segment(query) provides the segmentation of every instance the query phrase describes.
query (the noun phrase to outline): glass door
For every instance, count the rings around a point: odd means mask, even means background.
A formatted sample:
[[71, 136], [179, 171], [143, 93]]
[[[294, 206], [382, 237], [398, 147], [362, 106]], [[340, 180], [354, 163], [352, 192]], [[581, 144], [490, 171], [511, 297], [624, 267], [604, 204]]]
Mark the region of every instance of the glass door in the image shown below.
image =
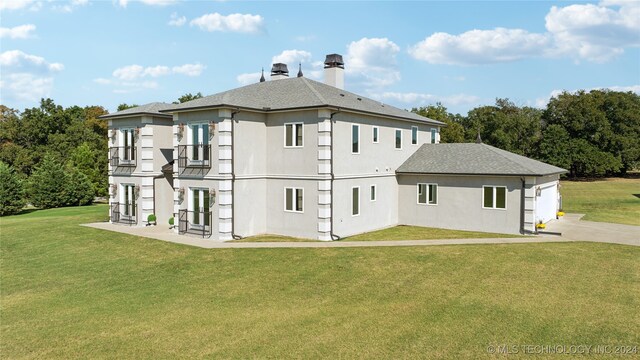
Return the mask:
[[208, 124], [195, 124], [191, 126], [192, 161], [208, 161], [208, 159], [209, 128]]
[[194, 188], [192, 191], [192, 204], [191, 208], [192, 214], [192, 224], [199, 226], [210, 226], [210, 198], [208, 189], [204, 189]]

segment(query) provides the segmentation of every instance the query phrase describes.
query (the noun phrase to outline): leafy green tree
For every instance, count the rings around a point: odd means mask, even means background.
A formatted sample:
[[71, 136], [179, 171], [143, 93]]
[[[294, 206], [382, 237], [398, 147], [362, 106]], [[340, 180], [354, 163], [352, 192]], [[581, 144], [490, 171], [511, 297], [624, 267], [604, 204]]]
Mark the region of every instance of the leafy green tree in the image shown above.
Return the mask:
[[47, 153], [43, 158], [39, 165], [35, 169], [29, 179], [28, 196], [33, 205], [40, 208], [52, 208], [64, 206], [67, 202], [67, 198], [65, 194], [67, 178], [64, 168], [61, 163], [57, 161], [51, 153]]
[[132, 108], [138, 107], [140, 105], [135, 104], [131, 104], [123, 103], [119, 105], [118, 104], [117, 111], [120, 111]]
[[0, 162], [0, 216], [5, 216], [19, 213], [25, 204], [24, 198], [23, 185], [21, 180], [15, 172], [13, 168], [2, 162]]
[[178, 102], [172, 102], [175, 104], [182, 103], [203, 97], [203, 96], [199, 91], [197, 94], [193, 94], [189, 93], [183, 95], [178, 98]]
[[64, 205], [77, 206], [92, 204], [94, 197], [94, 190], [92, 184], [87, 176], [76, 168], [69, 166], [65, 174]]
[[413, 112], [431, 119], [444, 122], [447, 126], [440, 128], [440, 141], [443, 143], [457, 143], [464, 142], [464, 128], [460, 121], [462, 117], [458, 114], [454, 115], [448, 112], [446, 107], [439, 102], [434, 105], [430, 105], [425, 107], [413, 108], [412, 111]]

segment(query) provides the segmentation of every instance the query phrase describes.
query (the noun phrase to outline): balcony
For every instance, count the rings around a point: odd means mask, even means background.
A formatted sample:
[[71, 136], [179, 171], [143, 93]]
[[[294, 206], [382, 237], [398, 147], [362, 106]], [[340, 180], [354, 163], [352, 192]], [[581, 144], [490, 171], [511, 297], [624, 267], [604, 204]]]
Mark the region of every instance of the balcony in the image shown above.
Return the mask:
[[109, 147], [109, 159], [110, 165], [114, 168], [122, 167], [135, 168], [137, 164], [136, 161], [136, 148], [133, 146], [123, 146], [119, 147]]
[[206, 170], [211, 168], [211, 145], [207, 144], [199, 144], [195, 145], [178, 145], [178, 167], [181, 174], [186, 169]]
[[179, 210], [179, 219], [178, 230], [179, 234], [187, 234], [198, 235], [203, 237], [210, 237], [212, 234], [212, 213], [209, 211], [199, 211]]
[[119, 223], [129, 225], [133, 225], [137, 223], [136, 214], [136, 202], [126, 203], [111, 203], [110, 207], [111, 223]]

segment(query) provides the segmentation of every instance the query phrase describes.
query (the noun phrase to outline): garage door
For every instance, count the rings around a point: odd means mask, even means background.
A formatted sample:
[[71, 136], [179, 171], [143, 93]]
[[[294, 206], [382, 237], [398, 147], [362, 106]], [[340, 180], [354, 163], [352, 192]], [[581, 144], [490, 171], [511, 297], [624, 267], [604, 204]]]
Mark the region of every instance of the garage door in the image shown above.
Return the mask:
[[539, 222], [541, 220], [545, 223], [551, 220], [556, 218], [557, 208], [557, 183], [541, 185], [541, 189], [540, 194], [536, 199], [536, 222]]

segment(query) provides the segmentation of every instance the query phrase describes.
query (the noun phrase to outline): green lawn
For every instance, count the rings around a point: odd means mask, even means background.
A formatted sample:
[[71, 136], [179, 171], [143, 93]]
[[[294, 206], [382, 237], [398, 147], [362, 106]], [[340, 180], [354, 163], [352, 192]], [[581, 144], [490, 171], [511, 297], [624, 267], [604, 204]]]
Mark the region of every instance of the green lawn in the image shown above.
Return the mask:
[[558, 243], [413, 247], [294, 249], [203, 249], [77, 226], [81, 223], [106, 220], [107, 206], [38, 211], [1, 219], [0, 264], [1, 287], [0, 358], [7, 358], [290, 358], [485, 358], [487, 345], [549, 344], [640, 345], [640, 247], [593, 243]]
[[343, 241], [367, 241], [390, 240], [424, 240], [445, 239], [488, 238], [509, 238], [520, 237], [519, 235], [466, 231], [424, 227], [400, 225], [390, 228], [366, 233], [344, 238]]
[[586, 213], [584, 220], [635, 225], [640, 225], [640, 179], [629, 179], [613, 178], [596, 181], [561, 181], [561, 193], [563, 197], [563, 211], [571, 213]]

